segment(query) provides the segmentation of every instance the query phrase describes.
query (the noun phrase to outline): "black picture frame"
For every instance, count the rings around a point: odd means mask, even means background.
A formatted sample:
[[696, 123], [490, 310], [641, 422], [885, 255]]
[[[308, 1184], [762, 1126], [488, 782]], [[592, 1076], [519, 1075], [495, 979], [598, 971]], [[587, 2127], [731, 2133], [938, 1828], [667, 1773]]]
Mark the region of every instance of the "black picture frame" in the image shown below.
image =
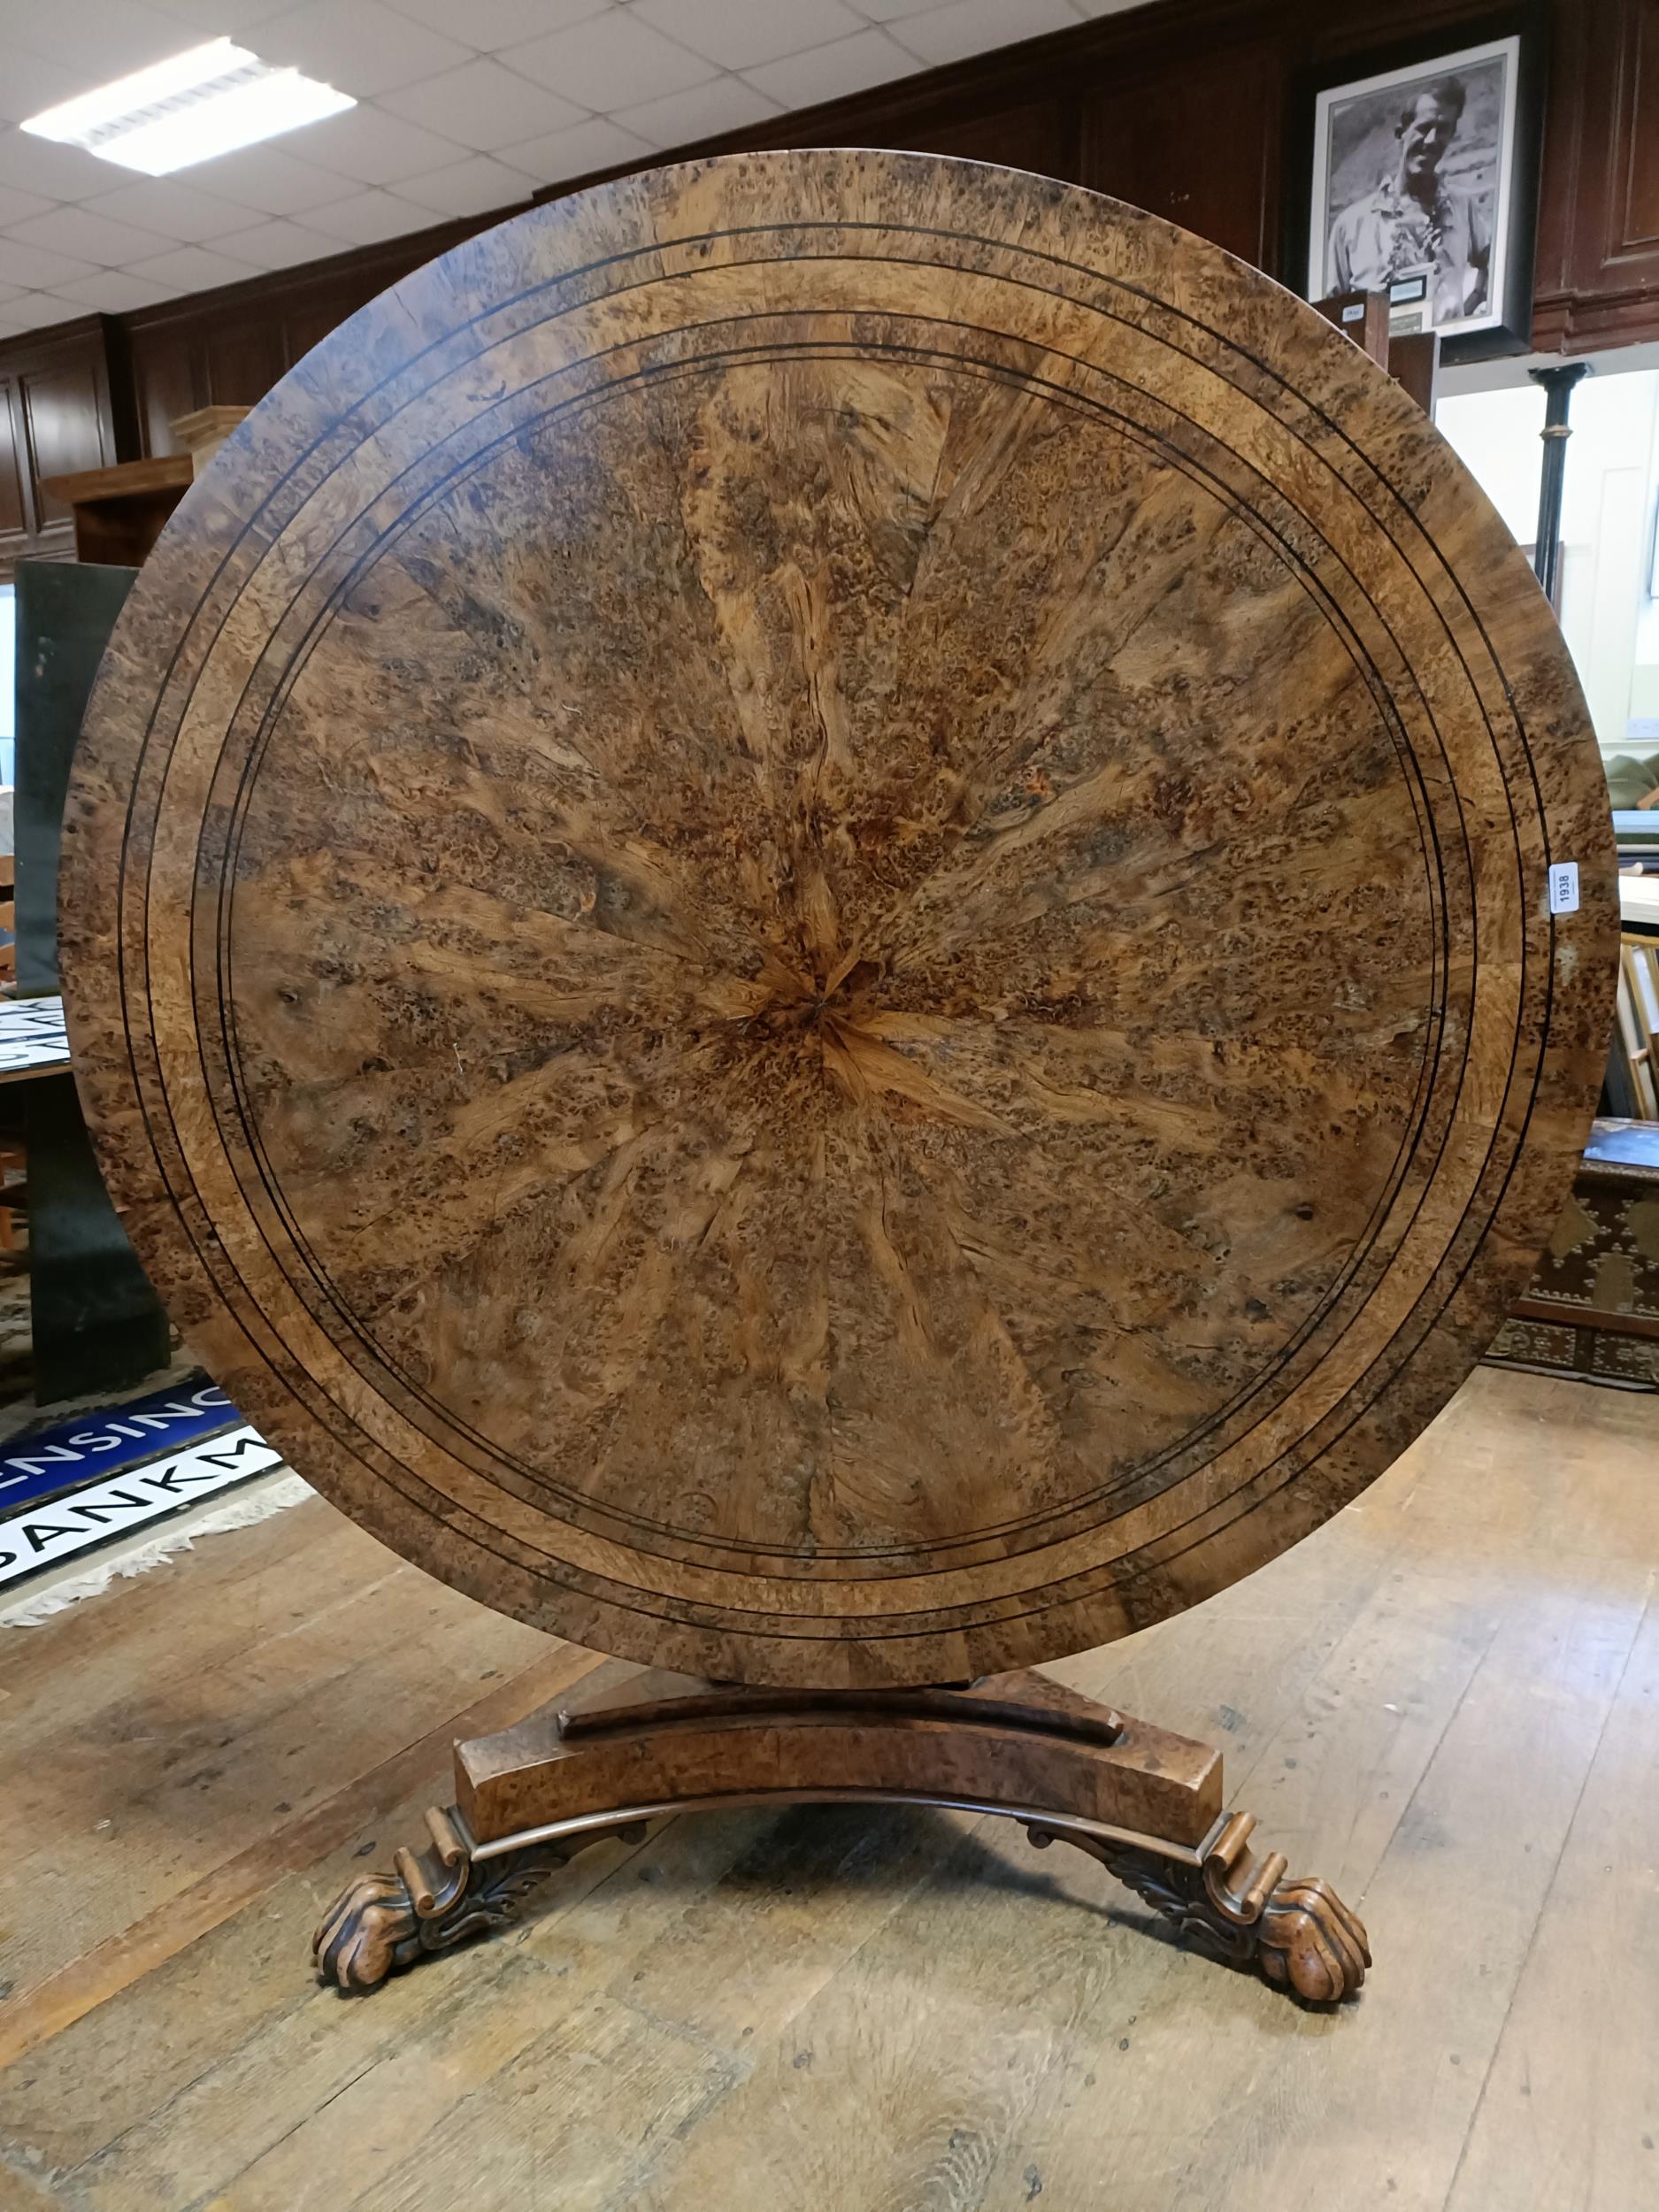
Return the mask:
[[1530, 351], [1539, 191], [1549, 27], [1541, 0], [1516, 0], [1514, 4], [1397, 42], [1334, 55], [1294, 73], [1291, 86], [1281, 265], [1285, 283], [1306, 299], [1325, 296], [1310, 263], [1310, 235], [1313, 210], [1317, 119], [1323, 98], [1396, 71], [1432, 76], [1440, 63], [1475, 48], [1515, 40], [1514, 108], [1501, 287], [1490, 303], [1495, 319], [1486, 328], [1467, 331], [1442, 328], [1442, 357], [1448, 365]]

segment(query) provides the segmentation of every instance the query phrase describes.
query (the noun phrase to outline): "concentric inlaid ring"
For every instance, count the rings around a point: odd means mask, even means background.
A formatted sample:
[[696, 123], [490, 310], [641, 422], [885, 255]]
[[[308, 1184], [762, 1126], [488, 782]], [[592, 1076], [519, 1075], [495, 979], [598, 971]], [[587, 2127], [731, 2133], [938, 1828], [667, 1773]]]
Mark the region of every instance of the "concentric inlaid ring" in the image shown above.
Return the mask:
[[[1318, 1525], [1443, 1404], [1517, 1294], [1564, 1194], [1602, 1071], [1617, 924], [1604, 790], [1582, 703], [1550, 614], [1486, 503], [1414, 404], [1309, 309], [1217, 250], [1121, 205], [1027, 176], [919, 157], [828, 152], [733, 157], [627, 180], [526, 215], [433, 263], [335, 332], [270, 395], [181, 507], [129, 600], [95, 695], [66, 824], [63, 923], [73, 1045], [100, 1156], [142, 1257], [208, 1364], [302, 1471], [382, 1540], [463, 1590], [580, 1642], [716, 1676], [818, 1683], [971, 1678], [1103, 1640], [1220, 1589]], [[1579, 861], [1581, 907], [1548, 912], [1549, 860]]]

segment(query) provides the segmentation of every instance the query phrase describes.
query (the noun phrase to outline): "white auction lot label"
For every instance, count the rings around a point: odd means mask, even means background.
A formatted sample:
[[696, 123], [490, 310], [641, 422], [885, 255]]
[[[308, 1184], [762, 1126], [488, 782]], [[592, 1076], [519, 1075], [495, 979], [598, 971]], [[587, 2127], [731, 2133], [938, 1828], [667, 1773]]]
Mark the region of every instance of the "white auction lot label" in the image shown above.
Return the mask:
[[0, 1523], [0, 1586], [30, 1574], [43, 1565], [94, 1548], [126, 1532], [282, 1463], [281, 1455], [251, 1427], [244, 1426], [59, 1499], [27, 1508]]
[[1551, 864], [1549, 871], [1549, 910], [1552, 914], [1563, 914], [1577, 911], [1579, 904], [1579, 870], [1577, 862], [1563, 861]]

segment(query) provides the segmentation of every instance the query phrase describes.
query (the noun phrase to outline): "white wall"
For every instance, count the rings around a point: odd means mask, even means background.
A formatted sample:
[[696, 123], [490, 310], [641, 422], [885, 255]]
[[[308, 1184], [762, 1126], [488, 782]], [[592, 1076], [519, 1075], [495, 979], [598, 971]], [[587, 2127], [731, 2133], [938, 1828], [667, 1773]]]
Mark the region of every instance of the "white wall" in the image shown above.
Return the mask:
[[[1659, 609], [1649, 594], [1659, 481], [1659, 371], [1612, 367], [1584, 380], [1572, 392], [1563, 508], [1562, 623], [1604, 752], [1659, 750]], [[1529, 545], [1536, 527], [1545, 397], [1531, 382], [1523, 387], [1472, 391], [1444, 397], [1436, 408], [1437, 425], [1465, 461], [1519, 542]]]

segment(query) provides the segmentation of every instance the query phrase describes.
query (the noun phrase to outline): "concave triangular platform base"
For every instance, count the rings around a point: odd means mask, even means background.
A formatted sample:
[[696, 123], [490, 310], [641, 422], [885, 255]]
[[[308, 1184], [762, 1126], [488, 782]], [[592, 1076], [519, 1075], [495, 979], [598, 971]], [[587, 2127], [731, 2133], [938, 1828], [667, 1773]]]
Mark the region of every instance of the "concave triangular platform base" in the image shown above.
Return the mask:
[[1253, 1818], [1223, 1809], [1220, 1755], [1210, 1747], [1110, 1710], [1032, 1673], [1008, 1674], [962, 1687], [859, 1692], [719, 1686], [616, 1662], [599, 1668], [570, 1695], [509, 1730], [456, 1745], [456, 1804], [428, 1811], [429, 1847], [396, 1851], [394, 1874], [361, 1877], [334, 1904], [313, 1939], [319, 1975], [345, 1991], [368, 1992], [396, 1970], [517, 1916], [538, 1881], [601, 1838], [637, 1836], [659, 1816], [767, 1802], [901, 1801], [998, 1814], [1020, 1822], [1035, 1847], [1064, 1840], [1087, 1852], [1172, 1922], [1194, 1949], [1262, 1973], [1310, 2002], [1331, 2003], [1357, 1992], [1371, 1962], [1363, 1927], [1321, 1879], [1287, 1878], [1285, 1857], [1250, 1849]]

